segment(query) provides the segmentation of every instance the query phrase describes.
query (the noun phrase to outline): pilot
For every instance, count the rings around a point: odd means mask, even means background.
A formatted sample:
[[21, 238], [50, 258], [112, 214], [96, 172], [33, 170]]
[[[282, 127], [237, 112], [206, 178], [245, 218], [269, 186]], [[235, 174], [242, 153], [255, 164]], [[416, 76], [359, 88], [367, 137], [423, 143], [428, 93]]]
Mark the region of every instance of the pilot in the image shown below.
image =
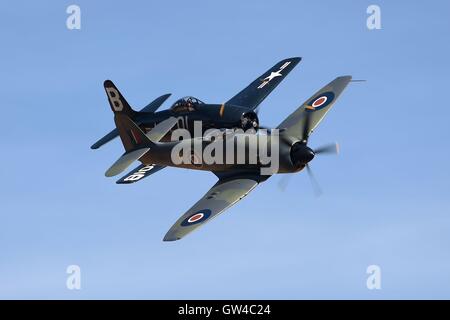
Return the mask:
[[187, 109], [188, 111], [192, 111], [193, 110], [193, 106], [192, 99], [190, 98], [188, 98], [186, 102]]

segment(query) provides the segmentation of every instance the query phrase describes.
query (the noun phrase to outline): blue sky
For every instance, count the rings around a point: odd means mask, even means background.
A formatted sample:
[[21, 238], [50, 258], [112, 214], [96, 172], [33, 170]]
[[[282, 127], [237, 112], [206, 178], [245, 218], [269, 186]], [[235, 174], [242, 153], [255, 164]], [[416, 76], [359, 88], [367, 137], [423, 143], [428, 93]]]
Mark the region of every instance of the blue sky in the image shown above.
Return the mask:
[[[0, 298], [40, 298], [80, 299], [100, 298], [201, 299], [260, 298], [268, 299], [355, 298], [359, 299], [426, 298], [450, 298], [450, 217], [448, 99], [450, 8], [448, 1], [264, 1], [192, 1], [152, 2], [70, 1], [1, 2], [0, 40], [2, 121], [0, 136], [2, 150], [0, 197]], [[104, 177], [104, 172], [124, 150], [117, 140], [94, 152], [88, 147], [114, 125], [102, 85], [104, 79], [112, 79], [137, 110], [162, 93], [173, 93], [166, 107], [178, 97], [191, 94], [205, 101], [220, 103], [227, 100], [275, 62], [290, 56], [303, 56], [302, 62], [261, 105], [260, 122], [275, 127], [313, 93], [338, 75], [350, 74], [368, 82], [351, 84], [310, 139], [312, 147], [337, 140], [342, 145], [339, 157], [319, 157], [311, 163], [325, 193], [316, 199], [305, 173], [296, 174], [285, 193], [278, 190], [279, 177], [273, 177], [224, 214], [182, 241], [167, 243], [160, 241], [170, 226], [215, 183], [216, 177], [211, 173], [169, 168], [139, 183], [124, 186]], [[366, 7], [374, 2], [381, 7], [382, 30], [369, 31], [366, 26]], [[81, 30], [68, 30], [65, 25], [67, 6], [74, 3], [81, 7]], [[81, 267], [81, 291], [66, 289], [66, 268], [73, 263]], [[379, 265], [382, 273], [382, 290], [366, 289], [367, 265]]]

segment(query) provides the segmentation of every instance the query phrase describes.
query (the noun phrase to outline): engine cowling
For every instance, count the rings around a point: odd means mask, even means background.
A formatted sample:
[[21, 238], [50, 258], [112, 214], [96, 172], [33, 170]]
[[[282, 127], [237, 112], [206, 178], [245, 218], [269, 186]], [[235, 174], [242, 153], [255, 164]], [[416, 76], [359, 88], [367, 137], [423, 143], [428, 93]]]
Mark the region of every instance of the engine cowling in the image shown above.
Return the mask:
[[240, 127], [245, 131], [251, 129], [255, 129], [256, 131], [259, 127], [259, 121], [258, 117], [256, 113], [252, 111], [250, 111], [242, 114], [240, 121]]

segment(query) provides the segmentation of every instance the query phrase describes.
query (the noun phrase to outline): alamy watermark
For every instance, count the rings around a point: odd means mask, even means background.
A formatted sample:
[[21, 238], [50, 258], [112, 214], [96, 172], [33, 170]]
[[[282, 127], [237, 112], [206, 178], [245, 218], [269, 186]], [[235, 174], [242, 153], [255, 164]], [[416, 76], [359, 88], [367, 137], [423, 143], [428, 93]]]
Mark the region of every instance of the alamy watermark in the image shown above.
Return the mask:
[[375, 290], [373, 289], [380, 290], [381, 288], [381, 268], [377, 265], [369, 265], [366, 270], [366, 273], [369, 275], [366, 281], [366, 285], [369, 290]]
[[77, 265], [69, 265], [66, 270], [66, 273], [69, 275], [66, 280], [66, 285], [67, 289], [72, 290], [81, 290], [81, 268]]
[[366, 21], [366, 25], [369, 30], [377, 30], [381, 29], [381, 10], [379, 6], [377, 5], [371, 4], [373, 5], [368, 6], [366, 11], [369, 16], [368, 17]]
[[69, 15], [66, 20], [66, 27], [70, 30], [80, 30], [81, 28], [81, 10], [79, 6], [77, 5], [72, 4], [67, 7], [66, 12]]

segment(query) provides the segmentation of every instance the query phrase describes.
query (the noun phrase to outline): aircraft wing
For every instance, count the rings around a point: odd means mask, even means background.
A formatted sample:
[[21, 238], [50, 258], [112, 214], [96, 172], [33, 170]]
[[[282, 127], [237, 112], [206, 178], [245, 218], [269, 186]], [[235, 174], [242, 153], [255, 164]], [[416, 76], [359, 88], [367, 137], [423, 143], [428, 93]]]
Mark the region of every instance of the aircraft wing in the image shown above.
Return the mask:
[[[311, 134], [334, 104], [339, 96], [350, 82], [352, 78], [351, 76], [343, 76], [337, 78], [322, 88], [283, 121], [277, 128], [281, 129], [285, 129], [290, 136], [295, 137], [301, 140], [306, 139]], [[304, 132], [303, 133], [306, 121], [309, 121], [309, 132]]]
[[282, 60], [275, 65], [256, 79], [248, 86], [236, 95], [225, 103], [249, 108], [251, 110], [256, 109], [259, 105], [280, 83], [295, 66], [301, 61], [301, 57], [295, 57]]
[[130, 184], [141, 180], [161, 170], [161, 169], [165, 168], [165, 166], [153, 165], [146, 165], [142, 164], [137, 167], [115, 182], [118, 184]]
[[242, 175], [234, 177], [222, 177], [200, 200], [181, 217], [180, 217], [167, 233], [163, 240], [166, 241], [173, 241], [178, 240], [214, 218], [240, 200], [256, 187], [260, 181], [257, 176], [245, 176]]

